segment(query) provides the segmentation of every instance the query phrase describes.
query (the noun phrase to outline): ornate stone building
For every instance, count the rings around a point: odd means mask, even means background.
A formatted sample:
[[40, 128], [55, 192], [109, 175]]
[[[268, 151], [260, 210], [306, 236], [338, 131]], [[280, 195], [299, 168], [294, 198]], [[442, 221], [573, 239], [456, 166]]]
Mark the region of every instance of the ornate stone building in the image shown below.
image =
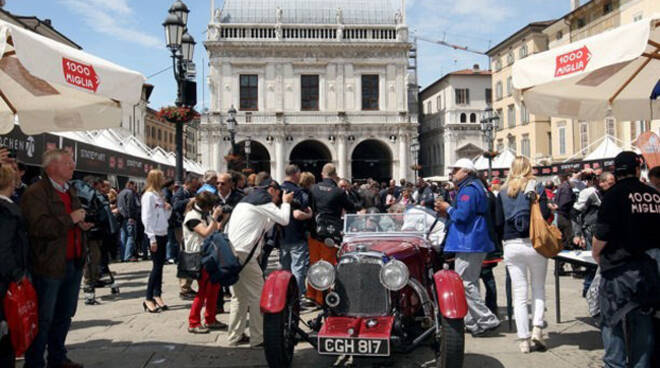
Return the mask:
[[485, 108], [491, 104], [491, 72], [487, 70], [480, 70], [477, 64], [472, 69], [468, 69], [451, 72], [442, 77], [424, 89], [420, 95], [423, 111], [420, 121], [420, 152], [419, 161], [422, 167], [422, 173], [424, 177], [448, 175], [451, 170], [447, 168], [461, 158], [473, 159], [487, 149], [480, 123]]
[[256, 171], [267, 170], [277, 179], [282, 179], [286, 164], [294, 163], [318, 175], [324, 163], [335, 162], [340, 176], [355, 179], [412, 178], [410, 145], [417, 134], [417, 115], [408, 110], [408, 53], [411, 47], [404, 12], [395, 10], [389, 0], [225, 0], [222, 9], [214, 9], [205, 45], [209, 55], [210, 72], [208, 78], [211, 100], [209, 112], [202, 117], [201, 130], [202, 165], [222, 171], [228, 169], [225, 157], [231, 150], [230, 137], [227, 127], [228, 111], [233, 106], [238, 112], [236, 118], [236, 147], [243, 156], [246, 139], [250, 141], [251, 153], [248, 162], [241, 162], [236, 169], [247, 166]]

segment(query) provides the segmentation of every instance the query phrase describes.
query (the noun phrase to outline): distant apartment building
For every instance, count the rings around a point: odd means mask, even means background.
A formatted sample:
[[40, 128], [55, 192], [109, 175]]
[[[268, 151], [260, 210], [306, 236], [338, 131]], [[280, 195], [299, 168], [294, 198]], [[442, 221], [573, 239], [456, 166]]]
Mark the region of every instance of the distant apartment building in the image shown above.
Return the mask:
[[487, 70], [480, 70], [479, 65], [475, 65], [472, 69], [461, 70], [449, 73], [439, 79], [423, 90], [420, 95], [423, 113], [420, 119], [419, 139], [420, 145], [419, 162], [422, 167], [422, 175], [426, 177], [448, 175], [448, 167], [458, 159], [463, 158], [472, 159], [483, 152], [486, 147], [480, 127], [480, 121], [486, 108], [491, 102], [491, 72]]
[[548, 49], [548, 36], [542, 31], [555, 21], [542, 21], [530, 23], [486, 52], [491, 62], [492, 75], [493, 109], [499, 118], [495, 136], [495, 149], [499, 152], [508, 149], [517, 154], [528, 157], [535, 164], [546, 163], [550, 161], [552, 153], [551, 145], [552, 137], [549, 117], [531, 114], [527, 111], [524, 101], [517, 103], [513, 96], [512, 67], [515, 61], [536, 53], [542, 52]]

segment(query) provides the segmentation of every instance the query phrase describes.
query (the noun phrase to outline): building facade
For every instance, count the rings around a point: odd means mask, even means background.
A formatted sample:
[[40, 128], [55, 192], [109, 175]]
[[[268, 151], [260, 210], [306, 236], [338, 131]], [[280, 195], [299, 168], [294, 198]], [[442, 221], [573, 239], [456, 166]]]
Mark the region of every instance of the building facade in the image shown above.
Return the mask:
[[422, 167], [422, 173], [424, 177], [449, 175], [448, 167], [460, 158], [466, 158], [473, 159], [487, 149], [480, 123], [485, 109], [491, 102], [491, 71], [480, 70], [478, 64], [472, 69], [461, 70], [447, 74], [423, 90], [420, 99], [423, 113], [420, 117], [420, 132], [419, 136], [420, 148], [419, 160]]
[[[225, 0], [222, 9], [214, 9], [205, 44], [209, 57], [210, 72], [208, 79], [211, 100], [209, 112], [203, 115], [200, 127], [202, 161], [204, 166], [220, 170], [249, 168], [255, 171], [268, 171], [277, 179], [282, 179], [286, 164], [296, 163], [304, 170], [319, 175], [321, 167], [328, 162], [336, 163], [339, 176], [355, 179], [373, 178], [378, 180], [412, 178], [410, 145], [417, 134], [417, 115], [408, 109], [408, 54], [411, 47], [404, 12], [393, 9], [389, 0], [274, 0]], [[225, 158], [232, 150], [230, 135], [227, 129], [228, 110], [236, 108], [236, 153], [243, 158], [245, 142], [249, 138], [251, 153], [248, 161], [228, 163]]]
[[[572, 11], [546, 27], [543, 32], [547, 36], [549, 48], [559, 47], [644, 18], [660, 11], [660, 1], [654, 0], [592, 0], [580, 5], [579, 0], [572, 0]], [[608, 136], [613, 138], [624, 148], [629, 148], [634, 144], [640, 134], [650, 130], [660, 134], [660, 120], [648, 121], [617, 121], [613, 118], [597, 121], [583, 121], [552, 117], [551, 121], [553, 162], [559, 162], [583, 158], [598, 147], [600, 142]]]
[[552, 21], [530, 23], [502, 42], [490, 49], [487, 53], [491, 61], [492, 75], [493, 109], [499, 118], [494, 144], [496, 151], [503, 152], [506, 148], [517, 154], [528, 157], [535, 164], [545, 164], [551, 160], [551, 135], [550, 118], [528, 113], [523, 101], [518, 104], [513, 97], [512, 68], [515, 61], [536, 53], [545, 51], [548, 47], [548, 36], [542, 32]]

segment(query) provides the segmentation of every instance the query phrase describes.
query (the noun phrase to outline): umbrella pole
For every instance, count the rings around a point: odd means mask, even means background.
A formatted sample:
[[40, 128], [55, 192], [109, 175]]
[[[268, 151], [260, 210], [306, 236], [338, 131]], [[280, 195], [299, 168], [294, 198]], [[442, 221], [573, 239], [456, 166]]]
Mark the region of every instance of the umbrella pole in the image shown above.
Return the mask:
[[[636, 78], [639, 74], [650, 62], [654, 58], [648, 57], [638, 68], [626, 81], [615, 93], [609, 100], [609, 105], [612, 105], [613, 102], [624, 89]], [[650, 40], [649, 39], [648, 43], [656, 47], [655, 51], [653, 53], [654, 55], [660, 53], [660, 44]]]
[[13, 105], [6, 96], [2, 90], [0, 90], [0, 97], [5, 103], [12, 112], [15, 115], [17, 112], [16, 108]]

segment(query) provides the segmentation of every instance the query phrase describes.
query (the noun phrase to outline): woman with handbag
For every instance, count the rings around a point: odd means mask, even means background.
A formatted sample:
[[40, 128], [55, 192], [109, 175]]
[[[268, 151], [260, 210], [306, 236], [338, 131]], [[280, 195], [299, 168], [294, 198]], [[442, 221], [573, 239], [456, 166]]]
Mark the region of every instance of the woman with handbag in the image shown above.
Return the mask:
[[143, 303], [144, 310], [150, 313], [158, 313], [169, 309], [161, 297], [163, 268], [165, 260], [169, 220], [172, 210], [171, 206], [166, 202], [161, 193], [162, 188], [165, 182], [164, 176], [161, 170], [156, 169], [149, 171], [146, 180], [146, 187], [141, 199], [141, 219], [144, 226], [144, 232], [149, 241], [152, 258], [152, 269], [149, 276], [146, 295], [146, 299]]
[[[221, 285], [212, 283], [209, 274], [201, 265], [201, 253], [204, 240], [221, 228], [216, 220], [222, 213], [221, 207], [212, 208], [218, 200], [218, 196], [206, 191], [198, 194], [189, 204], [183, 222], [184, 252], [180, 255], [179, 266], [182, 272], [187, 272], [189, 277], [197, 279], [199, 287], [190, 310], [188, 332], [196, 334], [206, 334], [211, 329], [215, 330], [226, 329], [227, 325], [216, 320], [216, 314], [217, 298]], [[205, 307], [205, 325], [201, 324], [201, 307]]]
[[[504, 260], [511, 277], [514, 303], [514, 312], [517, 330], [517, 336], [521, 340], [520, 347], [521, 352], [528, 353], [533, 349], [538, 350], [545, 350], [545, 343], [542, 336], [542, 329], [544, 322], [545, 298], [545, 283], [548, 259], [537, 252], [530, 239], [530, 229], [531, 207], [536, 198], [536, 180], [532, 173], [532, 167], [527, 157], [517, 156], [512, 164], [507, 180], [498, 195], [497, 201], [496, 226], [498, 233], [502, 234], [504, 256]], [[533, 304], [533, 330], [530, 335], [527, 305], [528, 287], [528, 271], [530, 276]]]
[[3, 304], [9, 284], [13, 282], [19, 282], [28, 272], [28, 257], [29, 247], [26, 224], [19, 206], [10, 199], [14, 191], [16, 175], [13, 169], [7, 166], [0, 166], [0, 367], [15, 367], [15, 354], [10, 339], [12, 331], [8, 330]]

